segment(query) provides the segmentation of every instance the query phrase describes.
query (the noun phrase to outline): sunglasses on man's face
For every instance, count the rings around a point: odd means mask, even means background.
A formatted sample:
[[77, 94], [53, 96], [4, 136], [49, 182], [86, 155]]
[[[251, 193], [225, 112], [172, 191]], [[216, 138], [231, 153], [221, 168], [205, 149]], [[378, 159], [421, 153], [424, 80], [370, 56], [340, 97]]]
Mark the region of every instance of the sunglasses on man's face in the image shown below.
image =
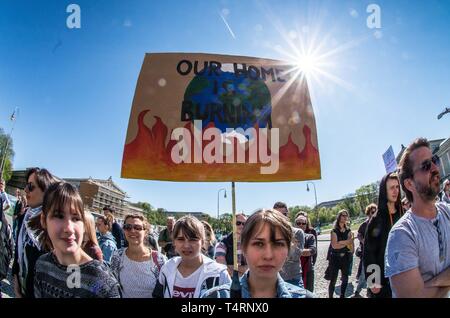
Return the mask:
[[422, 162], [420, 166], [414, 171], [420, 170], [424, 172], [428, 172], [431, 170], [432, 164], [435, 164], [437, 166], [441, 165], [440, 164], [440, 160], [438, 156], [436, 155], [435, 155], [430, 159], [428, 159]]
[[236, 226], [242, 226], [240, 225], [244, 226], [245, 224], [245, 222], [240, 221], [236, 221]]
[[144, 228], [142, 225], [136, 224], [124, 224], [123, 227], [124, 230], [127, 231], [131, 231], [133, 229], [137, 231], [141, 231], [145, 229]]
[[28, 190], [29, 192], [33, 192], [36, 187], [30, 182], [28, 182], [25, 186], [25, 190]]
[[308, 223], [304, 222], [296, 222], [297, 227], [298, 226], [305, 225]]

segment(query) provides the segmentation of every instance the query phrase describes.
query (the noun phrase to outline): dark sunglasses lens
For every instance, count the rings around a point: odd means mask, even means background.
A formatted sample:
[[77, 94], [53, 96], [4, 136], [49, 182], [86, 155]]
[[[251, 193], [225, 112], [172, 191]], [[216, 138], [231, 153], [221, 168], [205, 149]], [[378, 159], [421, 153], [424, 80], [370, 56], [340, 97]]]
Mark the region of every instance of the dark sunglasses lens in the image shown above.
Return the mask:
[[433, 159], [431, 159], [434, 164], [439, 166], [440, 164], [440, 160], [438, 156], [436, 155], [431, 158]]
[[238, 226], [245, 225], [245, 222], [237, 221], [236, 224]]
[[129, 224], [125, 224], [123, 227], [124, 230], [129, 231], [133, 229], [137, 231], [141, 231], [143, 230], [143, 226], [136, 224], [135, 225]]
[[421, 167], [424, 172], [428, 172], [431, 168], [431, 164], [432, 164], [431, 160], [429, 160], [425, 161], [422, 165], [422, 167]]

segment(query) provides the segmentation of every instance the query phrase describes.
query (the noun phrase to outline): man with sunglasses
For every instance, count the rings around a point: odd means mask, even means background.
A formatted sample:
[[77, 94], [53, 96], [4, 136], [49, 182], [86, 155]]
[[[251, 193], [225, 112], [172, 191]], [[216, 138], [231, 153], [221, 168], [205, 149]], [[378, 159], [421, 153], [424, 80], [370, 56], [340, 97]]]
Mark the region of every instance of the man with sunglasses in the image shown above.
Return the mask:
[[[234, 268], [233, 267], [233, 233], [230, 233], [217, 244], [215, 254], [215, 260], [219, 263], [227, 265], [228, 272], [232, 277]], [[237, 247], [238, 268], [239, 276], [242, 276], [248, 268], [247, 264], [242, 252], [241, 247], [240, 239], [241, 233], [247, 220], [247, 216], [243, 213], [237, 213], [236, 216], [236, 225]]]
[[385, 274], [390, 280], [394, 297], [447, 297], [450, 290], [450, 209], [448, 205], [441, 202], [436, 203], [435, 199], [440, 189], [439, 161], [437, 156], [433, 156], [428, 141], [422, 137], [412, 143], [405, 151], [400, 162], [399, 175], [402, 187], [408, 199], [412, 204], [411, 208], [394, 226], [389, 235], [385, 257]]
[[295, 222], [295, 226], [300, 229], [304, 232], [304, 241], [305, 239], [304, 247], [302, 251], [300, 259], [302, 272], [302, 279], [305, 286], [310, 292], [314, 292], [314, 257], [317, 253], [317, 247], [315, 235], [306, 233], [308, 224], [307, 216], [301, 214], [296, 217]]

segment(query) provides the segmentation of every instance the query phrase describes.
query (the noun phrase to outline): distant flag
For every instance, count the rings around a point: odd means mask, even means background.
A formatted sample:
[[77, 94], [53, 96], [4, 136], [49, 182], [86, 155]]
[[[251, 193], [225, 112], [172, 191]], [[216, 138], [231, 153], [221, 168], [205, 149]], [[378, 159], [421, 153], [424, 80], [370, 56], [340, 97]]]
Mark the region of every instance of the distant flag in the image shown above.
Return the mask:
[[10, 118], [11, 121], [14, 121], [16, 118], [16, 109], [15, 109], [12, 114]]

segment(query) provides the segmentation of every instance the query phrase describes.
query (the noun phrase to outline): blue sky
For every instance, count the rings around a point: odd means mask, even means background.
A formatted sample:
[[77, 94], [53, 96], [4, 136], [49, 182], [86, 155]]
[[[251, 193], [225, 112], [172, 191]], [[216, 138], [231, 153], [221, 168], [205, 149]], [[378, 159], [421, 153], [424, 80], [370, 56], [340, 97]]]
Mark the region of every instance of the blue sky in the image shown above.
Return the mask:
[[[0, 0], [0, 127], [9, 132], [11, 128], [9, 117], [15, 107], [21, 108], [13, 134], [15, 152], [14, 169], [21, 169], [32, 166], [46, 167], [59, 177], [89, 177], [104, 179], [110, 177], [129, 194], [131, 201], [146, 201], [157, 207], [179, 211], [203, 211], [216, 215], [218, 189], [227, 188], [227, 199], [220, 198], [220, 213], [231, 211], [231, 183], [184, 183], [120, 179], [121, 159], [135, 86], [145, 53], [158, 52], [199, 52], [287, 59], [283, 52], [291, 52], [302, 41], [315, 48], [321, 43], [319, 54], [329, 53], [323, 70], [332, 78], [318, 74], [309, 82], [316, 119], [323, 179], [315, 181], [319, 202], [341, 198], [360, 186], [380, 179], [385, 171], [381, 155], [391, 144], [396, 155], [402, 146], [419, 136], [435, 139], [449, 137], [450, 116], [437, 121], [436, 116], [450, 102], [450, 3], [442, 1], [165, 1], [34, 1]], [[306, 191], [306, 182], [285, 182], [281, 183], [236, 183], [237, 209], [248, 213], [260, 207], [268, 207], [280, 199], [291, 205], [314, 205], [314, 193]], [[68, 29], [66, 8], [72, 2], [81, 7], [81, 29]], [[381, 10], [381, 29], [368, 29], [366, 7], [372, 3], [378, 4]], [[224, 17], [233, 32], [228, 29], [220, 15]]]

